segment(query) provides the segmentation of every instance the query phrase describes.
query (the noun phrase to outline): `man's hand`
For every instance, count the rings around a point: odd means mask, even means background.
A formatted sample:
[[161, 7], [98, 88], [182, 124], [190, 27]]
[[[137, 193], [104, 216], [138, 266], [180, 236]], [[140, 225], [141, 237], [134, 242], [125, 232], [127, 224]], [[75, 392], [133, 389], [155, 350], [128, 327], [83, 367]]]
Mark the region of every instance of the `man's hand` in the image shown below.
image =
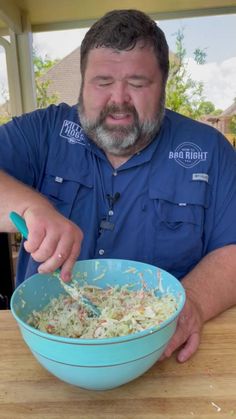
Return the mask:
[[171, 356], [174, 351], [179, 348], [177, 359], [180, 363], [187, 360], [195, 353], [199, 346], [201, 333], [204, 323], [236, 304], [236, 280], [235, 276], [236, 268], [236, 244], [222, 247], [213, 251], [204, 257], [186, 277], [181, 281], [186, 291], [186, 303], [180, 315], [175, 334], [168, 345], [161, 359]]
[[38, 270], [42, 273], [52, 272], [61, 266], [61, 276], [64, 281], [70, 281], [72, 267], [79, 256], [83, 235], [78, 226], [61, 215], [43, 195], [26, 185], [5, 173], [0, 170], [0, 194], [1, 198], [0, 213], [0, 232], [14, 232], [13, 225], [9, 218], [9, 214], [12, 210], [24, 217], [28, 230], [28, 239], [24, 244], [26, 251], [30, 253], [35, 261], [41, 263]]
[[57, 268], [61, 267], [61, 276], [64, 281], [69, 281], [71, 277], [71, 271], [74, 264], [77, 259], [80, 252], [81, 243], [83, 238], [83, 234], [79, 227], [59, 213], [49, 204], [49, 205], [37, 207], [36, 209], [29, 208], [24, 213], [24, 218], [29, 232], [28, 235], [28, 239], [24, 244], [25, 250], [30, 253], [34, 260], [41, 263], [38, 269], [39, 273], [46, 273], [55, 271]]
[[190, 358], [197, 350], [199, 346], [200, 342], [201, 332], [203, 325], [202, 315], [200, 307], [195, 303], [187, 296], [186, 302], [178, 320], [176, 331], [164, 352], [160, 360], [163, 360], [170, 357], [176, 349], [179, 349], [177, 356], [177, 360], [180, 362], [184, 362]]

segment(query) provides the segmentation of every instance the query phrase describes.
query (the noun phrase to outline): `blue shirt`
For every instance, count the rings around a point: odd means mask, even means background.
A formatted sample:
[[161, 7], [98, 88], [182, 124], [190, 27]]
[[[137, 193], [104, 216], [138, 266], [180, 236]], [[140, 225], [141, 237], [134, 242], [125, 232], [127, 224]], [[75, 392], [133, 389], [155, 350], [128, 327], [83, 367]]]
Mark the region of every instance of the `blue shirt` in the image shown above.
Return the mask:
[[[135, 260], [153, 264], [168, 271], [180, 279], [184, 276], [208, 253], [223, 246], [236, 243], [236, 154], [229, 142], [216, 130], [206, 125], [167, 110], [159, 133], [150, 145], [135, 155], [117, 169], [113, 168], [103, 152], [85, 135], [80, 125], [76, 106], [61, 105], [57, 106], [53, 105], [44, 110], [38, 110], [14, 119], [4, 126], [0, 127], [0, 168], [44, 194], [60, 212], [80, 226], [84, 234], [84, 238], [79, 259], [102, 258], [119, 258]], [[37, 265], [27, 253], [21, 248], [18, 266], [17, 285], [37, 270]]]

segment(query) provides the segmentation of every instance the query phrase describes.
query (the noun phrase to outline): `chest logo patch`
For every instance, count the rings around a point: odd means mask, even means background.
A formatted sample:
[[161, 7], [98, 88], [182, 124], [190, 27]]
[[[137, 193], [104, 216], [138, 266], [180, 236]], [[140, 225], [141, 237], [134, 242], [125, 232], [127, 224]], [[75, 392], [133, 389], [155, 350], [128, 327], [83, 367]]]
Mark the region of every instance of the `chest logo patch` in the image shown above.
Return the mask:
[[202, 161], [206, 161], [208, 152], [204, 151], [197, 145], [193, 143], [189, 142], [185, 142], [181, 144], [174, 150], [176, 151], [170, 151], [169, 154], [169, 159], [173, 159], [179, 164], [183, 167], [187, 168], [191, 168], [195, 166]]
[[73, 144], [78, 144], [85, 145], [85, 141], [82, 128], [81, 127], [79, 124], [72, 122], [74, 121], [64, 120], [63, 123], [60, 133], [60, 136], [67, 139], [68, 143]]

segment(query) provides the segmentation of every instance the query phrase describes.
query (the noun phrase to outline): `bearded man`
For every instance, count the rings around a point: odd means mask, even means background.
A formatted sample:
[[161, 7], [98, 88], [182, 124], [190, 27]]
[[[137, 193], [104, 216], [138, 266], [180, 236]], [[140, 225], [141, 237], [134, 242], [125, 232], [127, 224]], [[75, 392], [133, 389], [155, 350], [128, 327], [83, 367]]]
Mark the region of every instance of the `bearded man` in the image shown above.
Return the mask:
[[9, 219], [9, 211], [15, 211], [24, 217], [29, 231], [28, 240], [22, 245], [17, 269], [17, 285], [36, 272], [51, 272], [60, 267], [63, 280], [69, 282], [72, 267], [77, 259], [109, 258], [128, 259], [152, 264], [168, 271], [181, 281], [186, 291], [186, 302], [174, 336], [165, 351], [164, 357], [169, 356], [179, 347], [178, 360], [183, 363], [198, 349], [203, 323], [236, 303], [235, 273], [236, 269], [236, 157], [233, 148], [219, 132], [210, 127], [165, 109], [165, 90], [169, 66], [167, 42], [162, 31], [151, 18], [138, 10], [116, 10], [108, 13], [94, 24], [87, 33], [81, 45], [81, 65], [82, 83], [78, 104], [72, 107], [62, 104], [21, 116], [0, 128], [0, 230], [4, 232], [14, 231]]

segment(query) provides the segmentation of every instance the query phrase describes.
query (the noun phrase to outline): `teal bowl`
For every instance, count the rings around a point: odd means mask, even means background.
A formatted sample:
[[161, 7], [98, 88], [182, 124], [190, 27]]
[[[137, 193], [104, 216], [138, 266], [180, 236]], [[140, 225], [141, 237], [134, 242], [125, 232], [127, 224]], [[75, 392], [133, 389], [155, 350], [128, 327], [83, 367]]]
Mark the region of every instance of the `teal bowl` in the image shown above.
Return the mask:
[[137, 333], [119, 337], [100, 339], [90, 339], [68, 338], [42, 332], [27, 324], [27, 318], [33, 310], [41, 310], [53, 298], [65, 293], [59, 281], [51, 275], [36, 274], [26, 280], [15, 290], [11, 299], [11, 310], [18, 324], [24, 340], [39, 363], [55, 376], [68, 383], [84, 388], [94, 390], [105, 390], [117, 387], [137, 378], [148, 370], [161, 356], [175, 331], [178, 317], [185, 303], [185, 290], [177, 279], [167, 272], [149, 264], [127, 260], [111, 259], [101, 259], [97, 260], [87, 260], [76, 262], [74, 269], [78, 282], [84, 285], [84, 277], [87, 283], [103, 287], [128, 284], [133, 284], [133, 288], [139, 289], [141, 285], [139, 273], [142, 273], [148, 289], [157, 287], [157, 274], [160, 270], [161, 278], [160, 295], [171, 292], [175, 297], [178, 304], [177, 312], [161, 324]]

